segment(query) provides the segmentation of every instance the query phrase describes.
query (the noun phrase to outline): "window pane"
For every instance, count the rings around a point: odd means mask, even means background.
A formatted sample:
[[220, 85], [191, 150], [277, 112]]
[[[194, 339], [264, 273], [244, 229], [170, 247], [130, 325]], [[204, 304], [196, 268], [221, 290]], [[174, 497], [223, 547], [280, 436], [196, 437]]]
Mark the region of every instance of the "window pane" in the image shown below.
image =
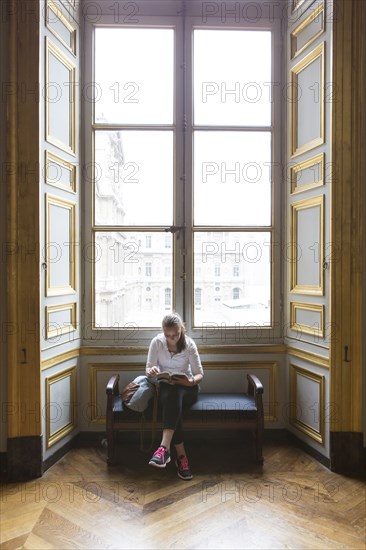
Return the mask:
[[194, 141], [194, 225], [261, 226], [271, 224], [271, 136], [270, 132], [224, 132], [196, 131]]
[[173, 171], [174, 167], [173, 140], [173, 131], [97, 131], [95, 137], [95, 224], [100, 225], [173, 225]]
[[142, 124], [173, 124], [174, 56], [174, 29], [120, 28], [97, 28], [95, 32], [95, 83], [92, 90], [95, 96], [95, 121], [99, 123]]
[[271, 31], [211, 30], [195, 30], [194, 35], [194, 123], [205, 125], [226, 125], [269, 126], [271, 122]]
[[[96, 327], [109, 327], [122, 328], [130, 325], [141, 327], [160, 327], [165, 309], [171, 309], [172, 305], [167, 303], [167, 289], [173, 289], [172, 246], [168, 248], [164, 245], [168, 236], [172, 240], [172, 235], [161, 232], [97, 232], [95, 242], [95, 319]], [[152, 247], [146, 247], [146, 242], [150, 242]]]
[[[271, 319], [271, 240], [270, 233], [238, 232], [195, 232], [194, 239], [194, 284], [195, 292], [194, 315], [194, 325], [212, 327], [216, 325], [221, 328], [243, 325], [250, 326], [269, 326]], [[233, 275], [233, 269], [236, 265], [239, 269], [240, 277]], [[217, 269], [218, 263], [220, 267], [219, 273]], [[196, 289], [201, 289], [199, 294]]]

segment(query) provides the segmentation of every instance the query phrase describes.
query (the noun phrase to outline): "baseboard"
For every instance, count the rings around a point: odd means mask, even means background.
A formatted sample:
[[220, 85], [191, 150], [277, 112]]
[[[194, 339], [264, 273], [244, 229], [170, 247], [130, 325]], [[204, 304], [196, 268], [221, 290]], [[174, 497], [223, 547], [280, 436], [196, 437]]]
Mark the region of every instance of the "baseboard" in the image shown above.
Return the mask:
[[66, 443], [53, 454], [43, 461], [43, 469], [44, 473], [47, 470], [59, 460], [73, 448], [76, 446], [74, 442], [75, 438], [73, 438], [73, 439]]
[[300, 439], [294, 434], [288, 430], [285, 430], [286, 434], [287, 440], [295, 444], [296, 445], [329, 469], [330, 469], [330, 458], [325, 456], [305, 442]]
[[286, 429], [282, 428], [275, 429], [273, 428], [267, 428], [269, 429], [264, 429], [264, 442], [271, 442], [280, 444], [283, 443], [287, 443], [288, 441], [288, 432]]
[[45, 471], [48, 469], [70, 451], [74, 448], [89, 447], [98, 447], [102, 445], [106, 437], [105, 431], [103, 432], [80, 432], [73, 437], [73, 438], [60, 448], [53, 454], [46, 459], [43, 463], [43, 470]]
[[[106, 432], [104, 431], [96, 432], [79, 432], [73, 440], [74, 446], [79, 448], [82, 447], [97, 447], [101, 446], [106, 438]], [[128, 434], [123, 434], [125, 438]]]

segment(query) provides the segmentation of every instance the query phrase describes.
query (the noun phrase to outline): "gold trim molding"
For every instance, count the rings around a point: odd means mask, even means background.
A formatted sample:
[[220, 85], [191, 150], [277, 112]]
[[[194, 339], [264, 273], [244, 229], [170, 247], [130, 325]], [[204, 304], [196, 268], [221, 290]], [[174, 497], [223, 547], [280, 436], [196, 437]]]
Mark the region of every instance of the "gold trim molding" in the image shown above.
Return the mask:
[[[47, 449], [66, 436], [76, 428], [76, 365], [61, 372], [46, 378], [46, 447]], [[51, 385], [52, 385], [66, 378], [70, 378], [70, 394], [66, 403], [70, 405], [71, 420], [52, 434], [51, 432]]]
[[[297, 429], [312, 439], [323, 445], [325, 444], [325, 424], [324, 420], [325, 394], [325, 377], [292, 364], [290, 364], [290, 424]], [[298, 404], [297, 385], [296, 384], [298, 376], [301, 376], [319, 385], [318, 399], [319, 407], [319, 430], [302, 420], [297, 415], [299, 407]]]
[[[323, 186], [325, 182], [325, 154], [321, 153], [306, 160], [295, 164], [290, 167], [291, 194], [294, 194], [309, 190], [318, 187]], [[307, 183], [303, 185], [299, 185], [298, 180], [298, 174], [307, 169], [311, 168], [319, 165], [319, 177], [318, 181], [314, 175], [314, 181]], [[315, 167], [314, 170], [315, 173]]]
[[291, 0], [291, 3], [292, 11], [296, 11], [298, 9], [304, 4], [306, 0]]
[[[290, 261], [290, 292], [294, 293], [320, 296], [324, 295], [324, 209], [324, 195], [306, 199], [291, 204], [290, 228], [291, 234]], [[318, 245], [318, 255], [317, 259], [318, 267], [318, 275], [319, 285], [310, 285], [298, 284], [298, 258], [299, 254], [298, 237], [298, 212], [310, 208], [319, 208], [319, 229], [318, 242], [313, 244]]]
[[[112, 350], [109, 348], [98, 348], [98, 352], [97, 354], [93, 348], [76, 348], [53, 357], [43, 360], [41, 366], [42, 370], [46, 370], [64, 362], [81, 356], [85, 356], [94, 355], [98, 356], [117, 355], [142, 355], [147, 354], [147, 348], [142, 348], [134, 350], [130, 350], [130, 353], [125, 354], [123, 348], [117, 348]], [[292, 346], [280, 345], [275, 348], [279, 348], [275, 351], [282, 354], [286, 353], [306, 360], [323, 367], [329, 368], [329, 358], [310, 352], [298, 349]], [[224, 362], [219, 363], [204, 361], [204, 368], [214, 369], [218, 365]], [[129, 369], [132, 370], [138, 370], [140, 364], [146, 364], [144, 363], [128, 363]], [[113, 364], [121, 366], [127, 366], [125, 362], [113, 363]], [[230, 365], [238, 365], [242, 365], [243, 361], [235, 363], [230, 362]], [[275, 353], [272, 349], [270, 352]], [[201, 350], [199, 354], [203, 354]], [[229, 363], [225, 362], [225, 366]]]
[[77, 358], [80, 356], [80, 350], [81, 349], [78, 348], [71, 350], [62, 353], [51, 358], [46, 359], [42, 360], [41, 365], [41, 371], [46, 370], [69, 360], [71, 360]]
[[[294, 58], [302, 52], [320, 36], [324, 32], [325, 28], [325, 23], [324, 2], [315, 8], [305, 20], [301, 23], [296, 28], [291, 34], [291, 57]], [[321, 19], [321, 29], [316, 33], [309, 38], [306, 42], [301, 48], [297, 49], [297, 39], [300, 34], [319, 17], [323, 18]]]
[[[309, 334], [320, 338], [324, 338], [324, 320], [325, 306], [322, 304], [314, 304], [299, 302], [290, 302], [290, 328], [296, 331], [300, 331], [302, 333]], [[320, 318], [319, 327], [298, 323], [296, 320], [296, 314], [297, 310], [302, 310], [312, 312], [319, 315]]]
[[[323, 42], [294, 66], [290, 70], [290, 152], [292, 158], [311, 150], [324, 143], [324, 128], [325, 124], [324, 115], [324, 84], [325, 66], [324, 62], [325, 54], [325, 43]], [[298, 107], [298, 100], [301, 95], [301, 88], [299, 91], [298, 75], [318, 59], [320, 60], [319, 82], [312, 83], [312, 85], [318, 84], [318, 90], [315, 90], [315, 95], [318, 91], [318, 101], [313, 101], [319, 105], [319, 117], [320, 127], [318, 136], [299, 146], [298, 141], [299, 114]], [[302, 114], [306, 117], [306, 112]]]
[[[47, 0], [47, 3], [45, 13], [45, 22], [46, 26], [49, 30], [60, 42], [71, 53], [76, 57], [76, 29], [71, 23], [65, 16], [60, 8], [56, 3], [51, 0]], [[70, 35], [70, 44], [67, 44], [60, 34], [51, 26], [50, 21], [49, 11], [53, 11], [53, 16], [57, 18], [57, 20], [63, 24], [65, 28], [69, 31]]]
[[69, 123], [69, 143], [64, 143], [56, 137], [52, 136], [50, 126], [50, 106], [52, 103], [48, 96], [45, 97], [45, 138], [47, 142], [76, 157], [76, 67], [47, 36], [45, 37], [46, 46], [45, 88], [47, 95], [52, 85], [54, 87], [59, 84], [56, 82], [50, 82], [50, 59], [51, 55], [61, 63], [67, 70], [69, 74], [68, 81], [61, 84], [69, 90], [69, 111], [68, 115]]
[[[77, 305], [76, 302], [65, 304], [61, 304], [49, 306], [46, 306], [45, 310], [46, 328], [46, 339], [50, 339], [64, 335], [73, 332], [77, 329], [77, 320], [76, 309]], [[54, 322], [50, 320], [50, 314], [61, 311], [70, 311], [70, 320], [69, 324], [64, 324], [61, 326]], [[54, 325], [54, 328], [50, 328], [50, 326]]]
[[[45, 250], [47, 270], [46, 271], [46, 296], [58, 296], [68, 294], [74, 294], [76, 291], [76, 203], [46, 193], [45, 197], [46, 201], [46, 235]], [[51, 244], [60, 246], [60, 243], [53, 243], [51, 240], [50, 230], [51, 222], [51, 206], [65, 209], [69, 214], [68, 240], [61, 244], [68, 246], [69, 262], [69, 284], [59, 286], [51, 287], [51, 269], [52, 263], [49, 256]]]
[[[259, 354], [281, 354], [286, 352], [286, 345], [284, 344], [266, 345], [266, 344], [254, 346], [238, 346], [234, 345], [220, 346], [207, 346], [198, 344], [198, 350], [201, 355], [205, 355], [236, 354], [240, 355]], [[118, 355], [122, 356], [147, 355], [148, 349], [148, 344], [144, 347], [95, 347], [85, 346], [80, 348], [80, 355], [85, 356], [111, 356]]]
[[329, 369], [330, 367], [330, 361], [329, 357], [322, 356], [306, 350], [296, 348], [291, 346], [287, 346], [287, 354], [293, 356], [311, 363], [318, 366]]
[[[45, 152], [45, 183], [52, 186], [65, 190], [72, 193], [76, 193], [76, 176], [77, 170], [76, 165], [65, 160], [51, 152], [47, 150]], [[70, 183], [63, 183], [60, 179], [56, 180], [52, 180], [49, 176], [49, 169], [50, 163], [60, 167], [62, 169], [69, 171], [70, 175]]]

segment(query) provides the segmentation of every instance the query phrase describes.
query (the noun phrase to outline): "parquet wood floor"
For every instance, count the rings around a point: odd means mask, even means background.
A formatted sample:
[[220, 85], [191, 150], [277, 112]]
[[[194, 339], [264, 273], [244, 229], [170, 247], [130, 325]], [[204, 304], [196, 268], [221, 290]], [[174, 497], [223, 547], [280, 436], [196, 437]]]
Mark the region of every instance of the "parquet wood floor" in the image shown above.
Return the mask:
[[42, 478], [30, 482], [4, 485], [1, 494], [1, 549], [158, 549], [162, 548], [193, 549], [365, 549], [365, 485], [363, 481], [335, 474], [291, 443], [266, 442], [264, 449], [265, 462], [263, 466], [256, 466], [245, 445], [234, 449], [227, 439], [216, 444], [199, 442], [189, 444], [193, 480], [186, 482], [177, 478], [173, 460], [164, 470], [147, 465], [149, 455], [140, 452], [138, 443], [130, 443], [120, 465], [108, 469], [105, 448], [80, 448], [72, 450], [46, 472]]

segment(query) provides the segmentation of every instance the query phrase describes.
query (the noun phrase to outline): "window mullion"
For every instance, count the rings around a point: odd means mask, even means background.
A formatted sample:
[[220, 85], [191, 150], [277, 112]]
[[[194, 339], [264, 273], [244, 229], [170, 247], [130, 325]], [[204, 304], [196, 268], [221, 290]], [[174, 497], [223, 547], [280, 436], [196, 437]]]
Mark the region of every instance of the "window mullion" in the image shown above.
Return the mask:
[[186, 321], [187, 277], [187, 254], [189, 223], [187, 223], [187, 208], [186, 191], [188, 183], [187, 178], [186, 149], [186, 110], [185, 106], [186, 98], [186, 64], [184, 51], [185, 47], [184, 18], [178, 18], [176, 28], [176, 37], [175, 60], [176, 69], [175, 76], [175, 168], [174, 195], [174, 225], [180, 229], [174, 235], [174, 272], [173, 303], [174, 309], [178, 311], [182, 316]]

